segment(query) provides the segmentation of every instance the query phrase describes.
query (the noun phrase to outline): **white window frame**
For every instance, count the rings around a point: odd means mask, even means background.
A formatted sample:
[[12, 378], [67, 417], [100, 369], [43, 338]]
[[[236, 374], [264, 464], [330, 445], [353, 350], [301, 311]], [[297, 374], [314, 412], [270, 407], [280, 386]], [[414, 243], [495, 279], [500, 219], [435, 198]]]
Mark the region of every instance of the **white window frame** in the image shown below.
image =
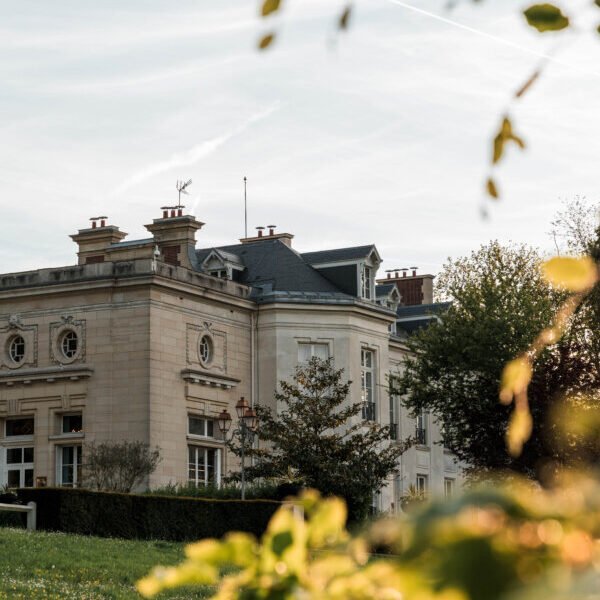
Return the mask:
[[454, 496], [456, 489], [456, 478], [444, 477], [444, 494], [446, 498], [450, 498]]
[[374, 269], [371, 265], [363, 264], [361, 266], [360, 282], [361, 290], [361, 298], [369, 300], [374, 300], [374, 278], [373, 273]]
[[423, 439], [417, 441], [418, 445], [423, 446], [428, 446], [429, 442], [429, 438], [428, 415], [428, 411], [423, 410], [417, 415], [415, 424], [416, 430], [417, 433], [419, 429], [423, 432]]
[[[188, 436], [193, 438], [204, 439], [215, 439], [215, 435], [217, 426], [217, 422], [213, 419], [207, 417], [203, 415], [188, 414], [188, 428], [187, 432]], [[191, 419], [199, 420], [204, 422], [204, 434], [192, 433], [191, 431]], [[208, 422], [212, 422], [212, 428], [213, 430], [212, 435], [209, 435], [208, 430]]]
[[429, 476], [426, 474], [418, 473], [416, 476], [416, 483], [415, 485], [417, 492], [421, 493], [425, 495], [428, 494], [429, 488]]
[[[315, 346], [324, 347], [327, 351], [327, 359], [331, 357], [330, 343], [326, 342], [300, 341], [298, 343], [298, 364], [307, 364], [310, 359], [315, 357], [320, 358], [315, 351]], [[305, 348], [309, 346], [309, 359], [307, 360], [302, 360], [301, 355], [301, 348]]]
[[[366, 347], [361, 347], [361, 400], [363, 404], [362, 416], [364, 420], [377, 421], [378, 414], [376, 399], [376, 358], [375, 351]], [[371, 356], [370, 366], [367, 365], [367, 357]], [[370, 385], [367, 383], [370, 378]]]
[[[0, 447], [0, 468], [0, 485], [8, 485], [8, 475], [9, 471], [19, 471], [19, 487], [25, 487], [25, 470], [32, 470], [32, 488], [35, 484], [35, 448], [33, 443], [22, 443]], [[8, 464], [8, 459], [7, 454], [8, 450], [15, 450], [20, 448], [22, 455], [22, 461], [19, 463], [14, 463]], [[33, 452], [33, 462], [27, 463], [23, 462], [24, 458], [24, 452], [26, 448], [31, 448]]]
[[[64, 445], [55, 445], [56, 457], [56, 484], [60, 487], [77, 487], [82, 483], [79, 480], [78, 470], [80, 470], [82, 465], [82, 444], [64, 444]], [[63, 475], [62, 471], [64, 466], [63, 461], [63, 448], [73, 448], [73, 461], [72, 465], [73, 469], [73, 481], [68, 483], [63, 482]]]
[[[222, 452], [220, 448], [212, 446], [205, 446], [194, 444], [187, 444], [188, 476], [187, 480], [189, 484], [206, 486], [211, 484], [210, 480], [207, 478], [208, 472], [206, 459], [208, 451], [215, 451], [215, 457], [214, 478], [212, 483], [217, 487], [220, 487], [221, 483]], [[205, 474], [204, 481], [199, 481], [198, 477], [199, 467], [199, 461], [198, 459], [202, 450], [204, 453], [205, 466], [204, 471]], [[195, 462], [191, 463], [189, 459], [190, 449], [194, 449], [195, 455]], [[195, 476], [193, 479], [188, 475], [192, 465], [194, 465]]]
[[225, 268], [220, 268], [222, 269], [214, 269], [210, 271], [209, 272], [210, 275], [221, 279], [229, 279], [228, 272], [229, 271]]

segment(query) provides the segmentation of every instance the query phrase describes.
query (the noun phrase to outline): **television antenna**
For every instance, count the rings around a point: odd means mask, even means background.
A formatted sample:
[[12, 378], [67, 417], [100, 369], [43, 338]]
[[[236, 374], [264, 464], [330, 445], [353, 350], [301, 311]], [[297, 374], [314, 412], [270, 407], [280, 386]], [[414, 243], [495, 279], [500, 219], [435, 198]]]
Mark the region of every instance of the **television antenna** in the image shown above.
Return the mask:
[[178, 194], [178, 204], [176, 208], [183, 208], [181, 201], [181, 194], [189, 195], [186, 188], [192, 184], [192, 179], [187, 180], [186, 182], [177, 180], [176, 187]]

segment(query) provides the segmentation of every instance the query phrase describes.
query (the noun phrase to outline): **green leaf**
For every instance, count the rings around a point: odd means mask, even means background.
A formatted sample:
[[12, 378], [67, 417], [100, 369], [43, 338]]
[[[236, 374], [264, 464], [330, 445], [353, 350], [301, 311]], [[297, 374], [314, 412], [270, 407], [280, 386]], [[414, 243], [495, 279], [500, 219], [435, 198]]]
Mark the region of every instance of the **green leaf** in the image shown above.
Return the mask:
[[264, 0], [261, 10], [261, 16], [265, 17], [276, 11], [280, 9], [281, 5], [281, 0]]
[[258, 46], [260, 50], [263, 50], [270, 46], [271, 44], [275, 38], [275, 34], [274, 33], [270, 33], [265, 35], [260, 39]]
[[523, 12], [529, 25], [535, 28], [540, 32], [553, 31], [558, 31], [569, 27], [569, 19], [562, 12], [559, 8], [551, 4], [535, 4]]
[[292, 545], [293, 541], [292, 533], [289, 531], [284, 531], [274, 535], [272, 539], [271, 546], [274, 553], [279, 556], [290, 546]]
[[347, 30], [349, 22], [352, 12], [352, 6], [348, 5], [341, 14], [338, 22], [338, 26], [340, 30]]

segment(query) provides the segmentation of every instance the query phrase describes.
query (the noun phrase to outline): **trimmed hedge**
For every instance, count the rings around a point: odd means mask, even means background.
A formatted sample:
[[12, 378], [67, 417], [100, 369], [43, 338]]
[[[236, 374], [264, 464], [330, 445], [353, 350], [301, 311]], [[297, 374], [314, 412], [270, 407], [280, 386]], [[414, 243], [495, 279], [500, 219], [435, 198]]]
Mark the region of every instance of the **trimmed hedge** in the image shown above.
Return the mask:
[[188, 541], [211, 537], [219, 538], [229, 531], [243, 531], [259, 536], [264, 532], [270, 518], [281, 504], [270, 500], [219, 500], [166, 496], [113, 493], [64, 488], [20, 488], [17, 493], [22, 502], [36, 501], [37, 505], [37, 529], [106, 537], [116, 537], [128, 539], [157, 539], [173, 541]]

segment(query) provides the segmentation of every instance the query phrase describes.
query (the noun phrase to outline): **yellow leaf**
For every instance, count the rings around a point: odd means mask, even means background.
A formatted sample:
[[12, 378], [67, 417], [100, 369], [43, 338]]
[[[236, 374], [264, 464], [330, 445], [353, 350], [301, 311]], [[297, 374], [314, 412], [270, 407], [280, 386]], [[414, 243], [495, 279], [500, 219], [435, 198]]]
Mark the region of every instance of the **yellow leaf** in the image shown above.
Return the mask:
[[491, 178], [490, 177], [487, 181], [486, 186], [487, 191], [490, 196], [495, 199], [499, 199], [499, 195], [497, 187], [495, 181]]
[[275, 33], [269, 33], [264, 36], [260, 39], [258, 47], [262, 50], [267, 48], [273, 41], [275, 37]]
[[344, 531], [347, 515], [347, 510], [344, 501], [338, 498], [331, 498], [326, 500], [322, 500], [310, 518], [309, 533], [309, 543], [312, 548], [318, 548], [338, 542]]
[[272, 13], [280, 9], [281, 0], [264, 0], [261, 10], [261, 14], [263, 17], [267, 16]]
[[542, 272], [545, 279], [554, 287], [568, 290], [572, 292], [582, 292], [592, 287], [598, 279], [598, 270], [596, 265], [590, 257], [585, 256], [580, 258], [568, 257], [556, 257], [545, 262], [542, 266]]
[[502, 158], [504, 151], [505, 144], [510, 141], [511, 141], [518, 145], [521, 149], [525, 149], [525, 142], [513, 132], [512, 123], [508, 117], [504, 117], [500, 130], [494, 139], [493, 162], [495, 165]]
[[511, 416], [506, 434], [506, 438], [508, 450], [511, 456], [516, 457], [521, 454], [524, 443], [530, 438], [532, 430], [533, 424], [532, 418], [528, 408], [517, 405]]
[[524, 392], [531, 381], [532, 373], [532, 367], [529, 360], [524, 357], [520, 357], [509, 362], [504, 368], [501, 379], [500, 399], [502, 403], [509, 404], [514, 397]]

